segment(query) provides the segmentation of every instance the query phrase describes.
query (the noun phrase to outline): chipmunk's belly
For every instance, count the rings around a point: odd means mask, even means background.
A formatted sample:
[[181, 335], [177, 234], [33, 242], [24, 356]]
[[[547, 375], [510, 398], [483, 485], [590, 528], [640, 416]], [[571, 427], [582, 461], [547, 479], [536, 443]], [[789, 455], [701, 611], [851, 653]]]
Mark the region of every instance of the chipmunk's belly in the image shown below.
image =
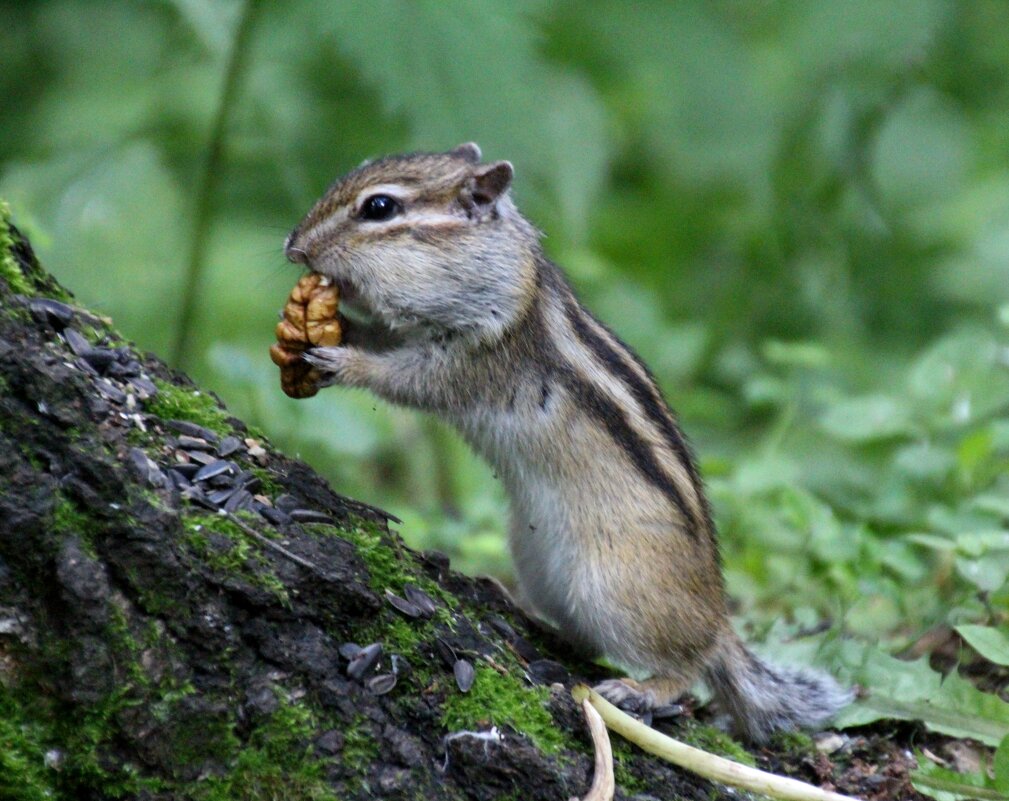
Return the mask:
[[573, 482], [547, 461], [528, 461], [513, 469], [499, 471], [512, 501], [510, 544], [519, 585], [528, 602], [559, 627], [562, 634], [584, 649], [609, 656], [630, 665], [640, 662], [627, 649], [631, 631], [642, 623], [634, 610], [639, 603], [642, 581], [647, 581], [648, 565], [666, 557], [663, 553], [647, 554], [649, 539], [636, 536], [641, 528], [640, 510], [634, 508], [632, 488], [597, 462], [582, 464], [583, 481]]
[[[488, 460], [508, 490], [512, 507], [510, 545], [518, 581], [525, 601], [558, 626], [563, 635], [582, 646], [610, 657], [630, 667], [648, 667], [643, 642], [655, 620], [646, 621], [643, 612], [643, 588], [660, 585], [659, 578], [676, 575], [678, 522], [668, 500], [645, 484], [598, 429], [576, 416], [535, 427], [500, 416], [473, 421], [471, 426], [460, 426], [478, 452]], [[678, 593], [675, 585], [666, 592]]]
[[540, 480], [509, 488], [512, 501], [512, 521], [510, 535], [510, 545], [517, 577], [524, 596], [542, 613], [564, 628], [570, 628], [575, 611], [577, 588], [584, 585], [586, 579], [582, 575], [584, 565], [577, 538], [572, 527], [573, 517], [562, 494], [548, 482]]
[[510, 543], [520, 588], [537, 610], [556, 624], [564, 636], [589, 651], [608, 656], [630, 666], [644, 665], [634, 649], [635, 630], [643, 623], [635, 609], [640, 603], [642, 586], [647, 586], [647, 563], [662, 558], [661, 554], [644, 553], [648, 541], [637, 541], [629, 529], [636, 528], [632, 509], [606, 503], [615, 499], [572, 495], [571, 487], [554, 484], [541, 475], [537, 479], [512, 488], [513, 519]]

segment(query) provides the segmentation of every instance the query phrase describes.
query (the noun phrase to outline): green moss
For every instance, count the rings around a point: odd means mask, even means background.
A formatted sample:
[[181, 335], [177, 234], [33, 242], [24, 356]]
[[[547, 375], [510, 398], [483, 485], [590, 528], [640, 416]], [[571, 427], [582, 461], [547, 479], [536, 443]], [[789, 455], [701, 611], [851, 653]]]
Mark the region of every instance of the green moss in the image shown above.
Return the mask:
[[635, 759], [640, 757], [625, 739], [611, 737], [611, 744], [613, 757], [614, 775], [616, 782], [628, 795], [632, 795], [646, 792], [650, 786], [632, 772], [632, 767], [635, 763]]
[[5, 279], [13, 292], [28, 295], [36, 294], [34, 289], [19, 267], [12, 254], [13, 240], [10, 230], [10, 210], [7, 203], [0, 201], [0, 278]]
[[716, 754], [752, 767], [756, 766], [755, 758], [732, 737], [719, 729], [689, 720], [684, 720], [682, 727], [679, 731], [677, 738], [688, 744], [700, 749]]
[[157, 439], [157, 446], [160, 447], [162, 443], [159, 437], [150, 430], [145, 431], [136, 426], [129, 428], [126, 434], [127, 443], [131, 446], [136, 447], [146, 448], [151, 446], [153, 442]]
[[53, 530], [60, 532], [71, 532], [82, 533], [91, 526], [91, 521], [67, 498], [60, 496], [53, 509], [51, 526]]
[[146, 408], [148, 412], [166, 420], [185, 420], [202, 426], [222, 435], [231, 434], [231, 426], [227, 423], [228, 415], [211, 396], [196, 390], [186, 390], [155, 378], [159, 393], [146, 401]]
[[61, 708], [37, 692], [21, 694], [0, 685], [0, 798], [33, 801], [37, 799], [116, 798], [132, 797], [160, 789], [161, 782], [140, 776], [136, 767], [128, 764], [110, 767], [102, 754], [103, 746], [114, 741], [115, 717], [127, 703], [124, 692], [117, 691], [91, 707], [72, 711]]
[[[208, 719], [206, 715], [181, 716], [175, 707], [195, 691], [191, 683], [165, 690], [157, 689], [143, 701], [156, 720], [174, 724], [161, 734], [169, 739], [171, 757], [181, 766], [209, 759], [232, 765], [226, 774], [187, 782], [142, 777], [136, 767], [128, 764], [110, 768], [103, 749], [115, 742], [119, 716], [124, 708], [141, 702], [130, 689], [121, 689], [89, 708], [64, 709], [36, 692], [16, 693], [0, 683], [0, 798], [15, 801], [51, 801], [63, 799], [143, 797], [156, 794], [199, 801], [336, 801], [326, 784], [326, 763], [313, 753], [313, 743], [318, 727], [318, 713], [305, 704], [283, 701], [275, 713], [254, 729], [244, 747], [234, 734], [234, 722], [222, 716]], [[377, 744], [362, 730], [348, 735], [349, 754], [361, 770], [377, 755]]]
[[67, 786], [74, 788], [86, 788], [105, 797], [118, 798], [138, 794], [145, 789], [156, 789], [161, 782], [141, 777], [135, 766], [128, 764], [108, 768], [108, 761], [102, 757], [103, 748], [115, 741], [115, 732], [118, 728], [117, 717], [121, 710], [132, 703], [127, 696], [127, 690], [123, 689], [110, 694], [103, 702], [85, 710], [79, 710], [73, 718], [69, 715], [61, 721], [62, 735], [57, 741], [65, 746], [66, 758], [60, 769], [61, 774], [67, 779]]
[[442, 723], [449, 731], [472, 730], [486, 724], [507, 725], [525, 736], [544, 753], [555, 754], [567, 745], [565, 736], [555, 723], [545, 706], [550, 696], [549, 690], [544, 687], [529, 688], [511, 673], [504, 675], [484, 664], [477, 664], [474, 684], [468, 693], [450, 692], [443, 705]]
[[779, 731], [774, 734], [771, 739], [771, 747], [777, 752], [784, 752], [796, 754], [813, 754], [817, 753], [814, 741], [807, 733], [800, 731]]
[[269, 438], [265, 431], [257, 425], [247, 422], [246, 425], [248, 436], [256, 439], [262, 443], [267, 442]]
[[142, 498], [151, 508], [159, 510], [164, 510], [168, 509], [164, 500], [153, 490], [146, 487], [141, 487], [133, 491], [133, 494]]
[[[387, 650], [405, 656], [415, 670], [414, 679], [424, 687], [431, 683], [431, 673], [423, 670], [425, 661], [420, 652], [432, 640], [436, 623], [454, 626], [454, 621], [448, 607], [458, 606], [457, 600], [424, 575], [410, 554], [376, 525], [368, 521], [354, 520], [344, 529], [319, 525], [306, 527], [321, 536], [339, 535], [354, 544], [356, 552], [368, 568], [370, 587], [381, 594], [386, 588], [399, 593], [405, 584], [414, 584], [445, 603], [433, 621], [406, 621], [399, 617], [381, 616], [357, 633], [361, 642], [380, 641]], [[544, 752], [553, 754], [567, 746], [566, 739], [545, 707], [550, 695], [546, 688], [529, 688], [513, 673], [504, 675], [483, 664], [477, 664], [474, 684], [468, 693], [460, 693], [453, 686], [443, 706], [442, 723], [450, 731], [473, 729], [482, 724], [507, 725], [526, 736]]]
[[458, 607], [457, 599], [423, 574], [410, 553], [372, 521], [354, 518], [344, 528], [322, 525], [308, 526], [309, 530], [324, 536], [337, 535], [351, 542], [355, 547], [355, 551], [365, 564], [369, 573], [369, 584], [374, 591], [381, 593], [387, 589], [401, 593], [405, 584], [413, 584], [444, 603], [447, 608], [440, 608], [435, 618], [452, 627], [453, 620], [448, 608]]
[[271, 801], [282, 798], [288, 801], [336, 801], [336, 797], [325, 783], [325, 763], [314, 754], [312, 744], [318, 725], [316, 713], [305, 704], [295, 704], [282, 700], [281, 705], [266, 722], [253, 731], [246, 747], [239, 751], [233, 767], [226, 776], [203, 779], [192, 787], [192, 795], [201, 801]]
[[[183, 521], [186, 541], [200, 559], [213, 569], [223, 573], [235, 575], [271, 593], [285, 604], [289, 602], [287, 588], [273, 572], [268, 561], [236, 523], [223, 515], [189, 515]], [[220, 538], [213, 538], [212, 534], [217, 534]]]
[[[155, 685], [145, 673], [138, 659], [144, 648], [131, 633], [124, 615], [113, 612], [107, 639], [114, 645], [116, 665], [127, 677], [113, 693], [91, 707], [66, 709], [36, 692], [17, 694], [0, 685], [0, 798], [27, 801], [51, 799], [140, 797], [160, 791], [171, 797], [208, 801], [264, 801], [281, 798], [293, 801], [336, 801], [325, 782], [325, 765], [312, 751], [317, 729], [318, 713], [304, 702], [290, 703], [283, 696], [276, 712], [253, 730], [244, 746], [235, 734], [235, 721], [225, 714], [209, 715], [179, 708], [196, 690], [190, 682], [178, 684], [173, 677]], [[187, 782], [142, 777], [134, 765], [111, 766], [104, 751], [116, 741], [120, 717], [125, 708], [142, 704], [165, 727], [159, 732], [174, 763], [183, 766], [210, 760], [232, 766], [225, 775]], [[163, 644], [164, 638], [156, 628], [146, 629], [143, 638]]]
[[429, 621], [407, 621], [397, 615], [394, 619], [390, 620], [385, 616], [381, 616], [368, 625], [354, 631], [353, 635], [359, 643], [381, 642], [386, 653], [395, 653], [406, 659], [412, 669], [409, 675], [416, 686], [423, 689], [431, 683], [433, 674], [430, 665], [430, 660], [422, 653], [421, 648], [427, 646], [436, 636], [433, 623]]
[[47, 743], [49, 739], [45, 727], [25, 714], [22, 708], [4, 688], [0, 686], [0, 798], [16, 801], [48, 801], [56, 796], [55, 771], [46, 764]]
[[[150, 583], [150, 577], [142, 577], [135, 566], [124, 566], [129, 585], [137, 594], [138, 605], [145, 612], [159, 618], [167, 614], [177, 613], [180, 607], [179, 600], [168, 592], [163, 592]], [[156, 645], [162, 636], [160, 632], [149, 639], [151, 645]], [[154, 625], [156, 621], [152, 619], [150, 624]]]
[[149, 705], [151, 716], [159, 722], [165, 722], [171, 718], [173, 707], [196, 692], [195, 688], [192, 683], [188, 681], [173, 689], [163, 692], [160, 697]]
[[45, 471], [45, 467], [35, 452], [30, 449], [26, 444], [19, 444], [19, 449], [24, 457], [35, 471], [41, 472]]
[[356, 773], [361, 774], [379, 756], [379, 749], [378, 744], [374, 738], [365, 728], [365, 719], [358, 715], [344, 731], [344, 744], [341, 754], [341, 761], [349, 768]]
[[79, 537], [87, 554], [95, 558], [94, 541], [95, 536], [98, 532], [98, 525], [96, 521], [82, 510], [77, 504], [64, 496], [58, 495], [52, 512], [50, 525], [51, 531], [57, 534], [71, 534]]
[[402, 589], [403, 585], [412, 581], [414, 577], [406, 568], [401, 555], [390, 543], [377, 526], [367, 521], [356, 520], [348, 524], [346, 528], [338, 529], [334, 526], [318, 525], [309, 526], [309, 530], [326, 535], [336, 534], [350, 541], [355, 547], [356, 554], [365, 562], [369, 572], [369, 582], [372, 589], [380, 593], [387, 588], [397, 591]]
[[408, 622], [398, 616], [391, 620], [380, 618], [361, 630], [360, 641], [365, 642], [381, 640], [386, 651], [409, 655], [434, 637], [430, 622], [416, 621]]
[[[154, 690], [138, 658], [142, 649], [130, 631], [125, 612], [111, 604], [105, 638], [116, 675], [115, 690], [85, 707], [66, 707], [34, 687], [0, 686], [0, 798], [31, 799], [39, 797], [62, 799], [89, 797], [116, 798], [131, 797], [160, 788], [161, 781], [142, 777], [132, 764], [110, 764], [106, 749], [116, 741], [120, 715], [124, 709], [141, 702], [137, 690]], [[43, 641], [43, 652], [58, 665], [72, 660], [66, 640], [54, 635], [51, 641]], [[60, 499], [54, 516], [61, 524], [78, 530], [79, 513], [64, 499]], [[4, 782], [9, 778], [18, 790], [10, 790]]]
[[264, 468], [258, 467], [252, 467], [248, 469], [260, 480], [262, 487], [261, 491], [272, 497], [276, 497], [284, 492], [284, 488], [277, 483], [272, 473]]
[[109, 605], [109, 622], [107, 630], [107, 640], [113, 647], [115, 651], [117, 668], [126, 672], [129, 677], [129, 684], [120, 688], [125, 692], [136, 687], [145, 687], [149, 685], [149, 680], [146, 672], [140, 663], [139, 658], [142, 648], [133, 636], [124, 612], [119, 606]]
[[169, 732], [165, 732], [170, 739], [174, 762], [179, 765], [196, 764], [208, 760], [228, 763], [240, 749], [240, 744], [234, 733], [234, 722], [224, 714], [203, 715], [184, 714], [173, 708], [184, 702], [184, 695], [177, 695], [160, 702], [156, 711], [172, 719], [172, 724]]
[[[155, 680], [144, 663], [145, 654], [172, 647], [161, 626], [152, 619], [135, 631], [126, 610], [114, 602], [106, 606], [108, 618], [103, 638], [114, 675], [114, 690], [96, 702], [83, 706], [65, 706], [28, 686], [6, 694], [0, 686], [0, 717], [7, 721], [23, 719], [19, 728], [31, 738], [12, 751], [31, 758], [18, 782], [31, 788], [30, 779], [38, 774], [39, 754], [56, 754], [51, 775], [42, 777], [56, 789], [46, 797], [54, 799], [141, 797], [173, 788], [169, 780], [142, 776], [137, 766], [108, 758], [119, 741], [124, 711], [139, 706], [149, 711], [154, 720], [167, 725], [160, 735], [172, 743], [169, 750], [178, 765], [207, 758], [225, 761], [238, 751], [238, 742], [232, 733], [233, 723], [225, 714], [214, 716], [178, 708], [196, 689], [169, 673]], [[56, 637], [42, 649], [49, 659], [59, 663], [74, 659], [66, 650], [67, 640]], [[61, 499], [58, 518], [76, 524], [78, 512]], [[3, 785], [0, 781], [0, 798], [5, 798]]]

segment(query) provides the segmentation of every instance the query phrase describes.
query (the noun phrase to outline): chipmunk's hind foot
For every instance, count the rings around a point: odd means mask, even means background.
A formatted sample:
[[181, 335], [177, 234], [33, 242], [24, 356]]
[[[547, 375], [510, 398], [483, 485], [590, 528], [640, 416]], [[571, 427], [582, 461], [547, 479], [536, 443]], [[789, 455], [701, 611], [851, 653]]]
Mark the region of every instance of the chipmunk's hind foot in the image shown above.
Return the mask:
[[656, 678], [641, 682], [628, 678], [606, 680], [596, 685], [593, 689], [617, 707], [650, 723], [652, 718], [667, 718], [679, 716], [684, 710], [683, 706], [674, 701], [683, 694], [682, 683], [678, 680]]

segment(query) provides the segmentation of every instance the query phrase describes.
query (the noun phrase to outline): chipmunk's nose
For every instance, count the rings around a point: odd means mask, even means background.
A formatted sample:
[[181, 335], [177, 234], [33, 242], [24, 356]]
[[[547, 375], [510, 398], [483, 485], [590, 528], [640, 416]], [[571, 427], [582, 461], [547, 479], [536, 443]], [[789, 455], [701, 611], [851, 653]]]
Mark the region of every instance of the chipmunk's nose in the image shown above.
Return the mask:
[[286, 257], [290, 262], [299, 264], [308, 265], [308, 253], [303, 249], [295, 246], [294, 242], [298, 232], [296, 228], [288, 236], [285, 241], [284, 248], [284, 252]]

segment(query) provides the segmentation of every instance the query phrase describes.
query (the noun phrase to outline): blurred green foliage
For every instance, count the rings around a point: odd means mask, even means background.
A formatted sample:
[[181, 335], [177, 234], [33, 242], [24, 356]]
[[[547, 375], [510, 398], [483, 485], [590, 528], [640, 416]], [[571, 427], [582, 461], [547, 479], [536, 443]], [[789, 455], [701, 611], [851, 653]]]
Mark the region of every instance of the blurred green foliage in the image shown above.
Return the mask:
[[368, 157], [409, 149], [437, 150], [476, 139], [488, 158], [509, 158], [517, 165], [516, 195], [587, 302], [652, 364], [699, 452], [715, 503], [731, 591], [746, 619], [767, 624], [783, 615], [811, 623], [827, 613], [853, 631], [900, 645], [933, 624], [988, 623], [1009, 600], [1009, 233], [1009, 3], [925, 0], [821, 2], [588, 2], [420, 0], [245, 2], [238, 1], [64, 2], [0, 5], [0, 189], [49, 268], [87, 304], [109, 314], [140, 345], [167, 356], [175, 338], [206, 155], [240, 18], [252, 13], [247, 49], [226, 114], [216, 186], [205, 215], [209, 239], [187, 368], [243, 417], [330, 476], [336, 489], [391, 509], [414, 544], [446, 549], [463, 568], [507, 574], [504, 497], [488, 471], [440, 425], [353, 392], [330, 390], [306, 402], [285, 398], [267, 354], [277, 313], [298, 273], [281, 255], [284, 236], [331, 180]]

